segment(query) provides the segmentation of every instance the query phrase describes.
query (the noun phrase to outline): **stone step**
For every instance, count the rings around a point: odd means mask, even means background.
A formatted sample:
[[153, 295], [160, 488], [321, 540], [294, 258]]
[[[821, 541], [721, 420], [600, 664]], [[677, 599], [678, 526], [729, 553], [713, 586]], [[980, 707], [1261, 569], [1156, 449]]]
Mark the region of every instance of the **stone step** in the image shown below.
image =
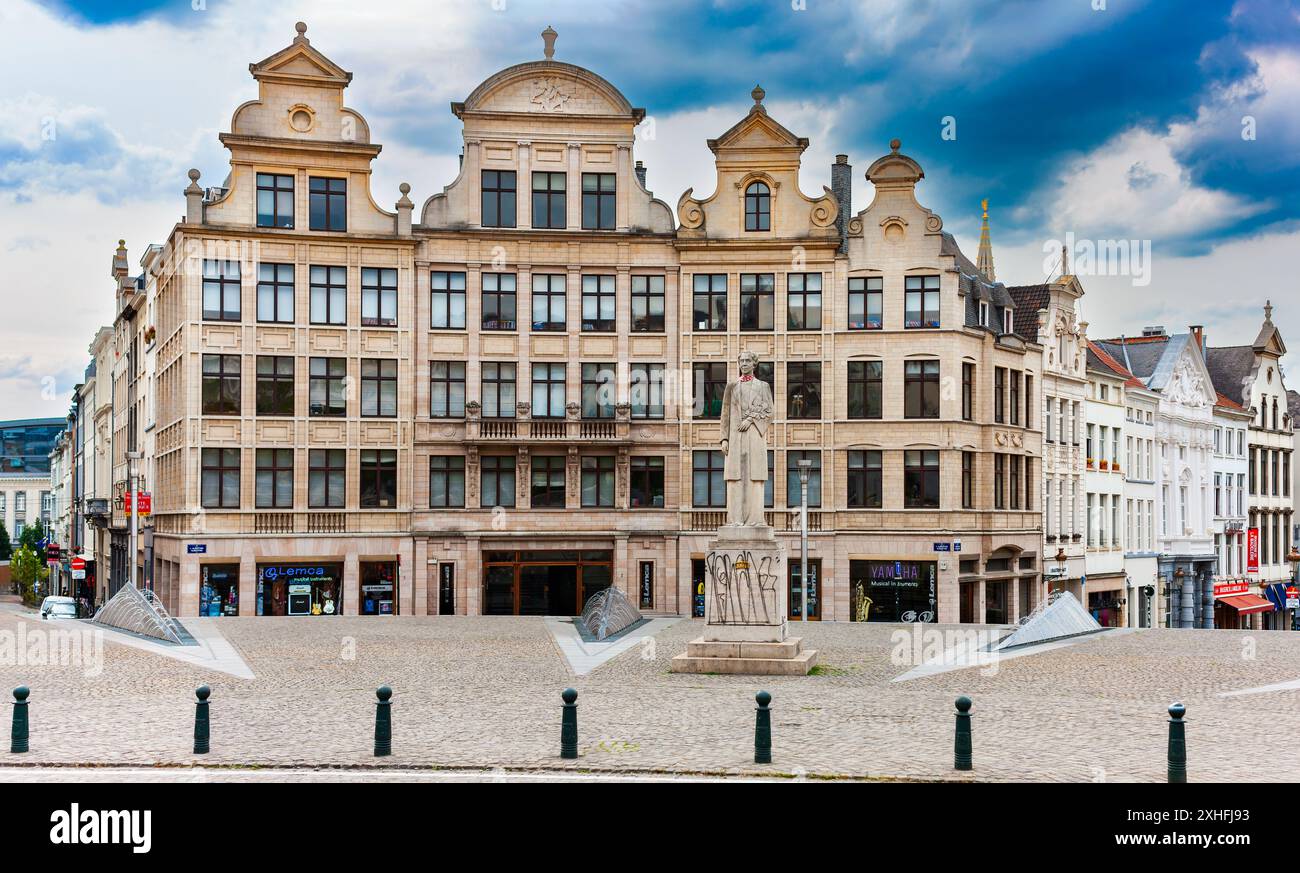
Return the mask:
[[681, 654], [674, 657], [670, 665], [670, 672], [675, 673], [750, 675], [797, 676], [807, 675], [817, 663], [817, 650], [804, 650], [790, 658], [717, 657], [694, 657], [689, 654]]
[[782, 642], [728, 642], [696, 640], [687, 643], [687, 655], [691, 657], [704, 658], [788, 659], [796, 657], [802, 649], [802, 638], [792, 637]]

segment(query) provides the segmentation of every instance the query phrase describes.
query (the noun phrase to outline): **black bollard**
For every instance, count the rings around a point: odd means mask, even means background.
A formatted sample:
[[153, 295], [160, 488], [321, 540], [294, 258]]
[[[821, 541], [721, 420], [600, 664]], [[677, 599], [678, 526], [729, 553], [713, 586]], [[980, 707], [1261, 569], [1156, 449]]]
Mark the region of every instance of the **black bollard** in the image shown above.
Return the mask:
[[27, 699], [30, 692], [26, 686], [18, 686], [13, 691], [14, 698], [11, 737], [11, 753], [25, 753], [29, 751], [28, 740], [29, 728]]
[[392, 749], [392, 734], [391, 705], [392, 689], [387, 686], [380, 686], [376, 691], [377, 700], [376, 709], [374, 743], [374, 756], [379, 757], [391, 755]]
[[954, 769], [961, 771], [968, 771], [973, 770], [971, 721], [970, 712], [972, 701], [967, 696], [961, 696], [956, 700], [955, 705], [957, 710], [954, 753]]
[[1187, 708], [1181, 703], [1176, 702], [1167, 709], [1170, 714], [1168, 736], [1168, 758], [1167, 781], [1171, 783], [1187, 783], [1187, 760], [1184, 716]]
[[202, 685], [196, 689], [196, 706], [194, 728], [194, 737], [193, 754], [207, 754], [210, 749], [210, 738], [209, 699], [211, 692], [210, 686]]
[[756, 694], [757, 703], [755, 723], [754, 760], [755, 764], [770, 764], [772, 760], [771, 753], [771, 711], [769, 707], [771, 700], [771, 694], [765, 691], [761, 691]]
[[576, 759], [578, 755], [578, 749], [577, 705], [576, 700], [578, 695], [576, 690], [572, 688], [566, 688], [562, 693], [563, 706], [562, 711], [561, 742], [561, 751], [560, 755], [562, 759]]

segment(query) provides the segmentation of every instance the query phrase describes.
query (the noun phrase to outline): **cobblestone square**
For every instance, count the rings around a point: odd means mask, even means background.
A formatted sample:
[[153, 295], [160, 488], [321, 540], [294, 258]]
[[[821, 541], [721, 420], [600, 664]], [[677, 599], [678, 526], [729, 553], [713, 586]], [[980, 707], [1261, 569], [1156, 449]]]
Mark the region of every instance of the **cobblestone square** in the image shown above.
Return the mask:
[[[91, 676], [80, 666], [0, 666], [0, 684], [30, 686], [31, 752], [0, 760], [0, 780], [15, 779], [15, 766], [209, 766], [299, 768], [370, 768], [378, 764], [371, 751], [376, 686], [393, 686], [393, 756], [379, 760], [384, 768], [629, 773], [792, 775], [796, 777], [944, 780], [1163, 781], [1168, 707], [1176, 699], [1188, 707], [1189, 778], [1193, 781], [1285, 781], [1299, 777], [1289, 739], [1300, 724], [1300, 689], [1224, 697], [1220, 693], [1300, 680], [1300, 634], [1155, 629], [1103, 634], [1037, 654], [1001, 660], [993, 671], [965, 669], [894, 683], [911, 665], [890, 659], [904, 625], [829, 623], [792, 626], [822, 657], [816, 675], [797, 678], [672, 675], [668, 662], [701, 632], [700, 620], [681, 620], [582, 676], [575, 676], [540, 617], [206, 618], [239, 652], [256, 678], [239, 679], [111, 641], [104, 643], [102, 673]], [[953, 701], [961, 693], [973, 697], [975, 771], [959, 775], [952, 770]], [[754, 693], [762, 687], [773, 694], [773, 765], [753, 765]], [[559, 759], [560, 690], [571, 685], [579, 691], [579, 759]], [[191, 755], [195, 686], [212, 686], [212, 754]], [[53, 627], [11, 607], [0, 609], [0, 635]]]

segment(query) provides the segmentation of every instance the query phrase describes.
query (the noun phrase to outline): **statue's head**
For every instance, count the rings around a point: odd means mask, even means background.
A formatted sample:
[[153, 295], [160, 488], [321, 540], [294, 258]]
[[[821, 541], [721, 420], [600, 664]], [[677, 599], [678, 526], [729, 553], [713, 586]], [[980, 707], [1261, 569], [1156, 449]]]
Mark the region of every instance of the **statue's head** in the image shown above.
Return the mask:
[[738, 360], [739, 369], [741, 374], [746, 375], [751, 374], [754, 370], [758, 362], [758, 357], [756, 353], [747, 350], [740, 353]]

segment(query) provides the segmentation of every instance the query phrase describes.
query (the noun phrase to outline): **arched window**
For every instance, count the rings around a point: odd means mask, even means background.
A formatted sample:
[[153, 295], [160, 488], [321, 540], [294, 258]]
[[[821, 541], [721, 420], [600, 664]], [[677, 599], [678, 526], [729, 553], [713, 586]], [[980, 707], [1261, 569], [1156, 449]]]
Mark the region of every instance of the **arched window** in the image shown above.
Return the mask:
[[769, 187], [761, 181], [756, 181], [747, 186], [745, 194], [745, 231], [770, 231], [771, 203], [771, 196]]

